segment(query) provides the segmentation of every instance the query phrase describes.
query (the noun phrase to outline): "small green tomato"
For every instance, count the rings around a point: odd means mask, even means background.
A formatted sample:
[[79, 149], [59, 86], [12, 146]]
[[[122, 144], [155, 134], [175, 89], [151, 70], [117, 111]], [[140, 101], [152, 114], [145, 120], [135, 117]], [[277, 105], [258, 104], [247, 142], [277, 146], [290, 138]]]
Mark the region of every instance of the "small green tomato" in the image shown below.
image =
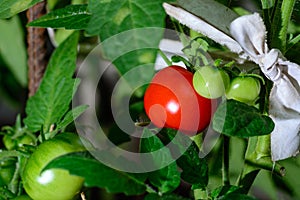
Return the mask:
[[258, 97], [261, 89], [260, 81], [256, 78], [248, 76], [240, 76], [233, 79], [226, 93], [226, 97], [229, 99], [233, 99], [238, 101], [252, 105], [254, 104]]
[[212, 99], [215, 99], [220, 97], [223, 96], [230, 83], [230, 79], [228, 74], [222, 70], [209, 66], [206, 66], [202, 67], [196, 71], [193, 77], [193, 85], [197, 93], [204, 97]]

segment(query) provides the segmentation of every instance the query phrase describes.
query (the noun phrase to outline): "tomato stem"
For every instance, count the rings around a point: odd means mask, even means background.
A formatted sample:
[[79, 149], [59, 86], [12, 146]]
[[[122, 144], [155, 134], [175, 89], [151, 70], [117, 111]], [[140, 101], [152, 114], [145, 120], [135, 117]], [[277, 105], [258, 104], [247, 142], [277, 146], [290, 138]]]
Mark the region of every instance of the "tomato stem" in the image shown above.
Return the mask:
[[263, 169], [274, 172], [275, 174], [280, 176], [284, 176], [285, 171], [284, 168], [276, 163], [274, 164], [272, 160], [271, 161], [270, 150], [270, 135], [266, 135], [264, 136], [254, 137], [250, 138], [248, 144], [245, 157], [245, 162], [244, 167], [239, 180], [238, 179], [238, 184], [242, 187], [245, 193], [248, 193], [249, 189], [250, 189], [254, 182], [256, 177], [260, 171], [262, 169]]
[[247, 77], [251, 77], [259, 79], [262, 83], [264, 86], [266, 84], [264, 79], [261, 75], [257, 74], [252, 74], [254, 73], [250, 74], [246, 74], [241, 76]]
[[168, 66], [171, 66], [172, 64], [172, 63], [163, 52], [159, 49], [158, 52], [160, 56], [161, 56]]
[[223, 185], [230, 185], [229, 170], [229, 146], [230, 138], [227, 136], [223, 135], [223, 154], [222, 171], [222, 175]]
[[196, 189], [192, 192], [194, 193], [194, 198], [195, 200], [204, 199], [208, 199], [208, 191], [203, 189]]
[[16, 162], [16, 166], [15, 171], [11, 180], [8, 186], [8, 188], [12, 193], [17, 194], [20, 188], [19, 189], [20, 179], [20, 166], [19, 162], [20, 158], [18, 155], [18, 162]]

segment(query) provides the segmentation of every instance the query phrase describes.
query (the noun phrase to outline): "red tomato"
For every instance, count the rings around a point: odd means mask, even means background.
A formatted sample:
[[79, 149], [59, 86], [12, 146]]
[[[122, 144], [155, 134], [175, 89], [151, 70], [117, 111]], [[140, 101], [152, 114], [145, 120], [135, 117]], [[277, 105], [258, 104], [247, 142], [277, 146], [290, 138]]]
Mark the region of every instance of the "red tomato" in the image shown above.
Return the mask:
[[214, 108], [216, 105], [216, 100], [208, 99], [201, 96], [197, 93], [193, 87], [193, 74], [180, 66], [170, 66], [163, 69], [155, 75], [145, 93], [144, 100], [144, 107], [146, 112], [152, 123], [158, 127], [164, 127], [177, 129], [189, 135], [192, 135], [202, 131], [209, 125]]

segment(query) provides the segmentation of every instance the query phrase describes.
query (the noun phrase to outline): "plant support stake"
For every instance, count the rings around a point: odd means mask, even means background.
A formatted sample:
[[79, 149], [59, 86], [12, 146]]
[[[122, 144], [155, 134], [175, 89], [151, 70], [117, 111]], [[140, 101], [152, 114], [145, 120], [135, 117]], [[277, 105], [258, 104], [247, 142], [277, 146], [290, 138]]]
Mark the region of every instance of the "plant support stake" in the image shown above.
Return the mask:
[[[27, 33], [28, 50], [27, 48], [28, 56], [28, 76], [29, 82], [28, 80], [29, 97], [34, 95], [39, 85], [44, 73], [45, 69], [47, 65], [47, 56], [46, 39], [47, 37], [45, 28], [28, 27], [27, 29], [28, 35]], [[46, 13], [46, 7], [45, 9], [46, 2], [44, 1], [37, 4], [29, 9], [26, 14], [27, 15], [28, 23], [40, 17]]]

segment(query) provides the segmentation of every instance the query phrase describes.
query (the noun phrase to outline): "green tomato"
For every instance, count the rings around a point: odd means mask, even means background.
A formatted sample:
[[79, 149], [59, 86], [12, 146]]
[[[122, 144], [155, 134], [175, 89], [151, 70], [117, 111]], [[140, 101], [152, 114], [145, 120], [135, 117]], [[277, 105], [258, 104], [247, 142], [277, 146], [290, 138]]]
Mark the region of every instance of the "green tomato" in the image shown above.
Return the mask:
[[51, 161], [57, 157], [68, 153], [80, 151], [84, 151], [85, 149], [81, 142], [79, 137], [75, 134], [71, 133], [63, 133], [58, 135], [52, 139], [46, 141], [39, 145], [33, 153], [28, 160], [23, 172], [22, 177], [24, 188], [27, 193], [32, 199], [37, 200], [64, 200], [71, 199], [78, 193], [79, 193], [84, 181], [82, 177], [72, 175], [71, 176], [67, 170], [59, 169], [52, 169], [46, 170], [42, 172], [43, 168]]
[[229, 75], [225, 72], [214, 67], [209, 66], [206, 66], [202, 67], [196, 71], [193, 77], [193, 85], [197, 93], [204, 97], [212, 99], [215, 99], [220, 97], [224, 95], [227, 88], [228, 88], [230, 81]]
[[260, 81], [256, 78], [247, 76], [241, 76], [233, 79], [231, 83], [229, 88], [226, 93], [226, 97], [229, 99], [233, 99], [238, 101], [252, 105], [254, 104], [258, 97], [261, 89]]
[[3, 143], [7, 150], [12, 150], [17, 149], [25, 144], [30, 145], [34, 145], [35, 143], [34, 139], [31, 136], [27, 135], [23, 135], [14, 139], [9, 135], [5, 135], [3, 138]]

